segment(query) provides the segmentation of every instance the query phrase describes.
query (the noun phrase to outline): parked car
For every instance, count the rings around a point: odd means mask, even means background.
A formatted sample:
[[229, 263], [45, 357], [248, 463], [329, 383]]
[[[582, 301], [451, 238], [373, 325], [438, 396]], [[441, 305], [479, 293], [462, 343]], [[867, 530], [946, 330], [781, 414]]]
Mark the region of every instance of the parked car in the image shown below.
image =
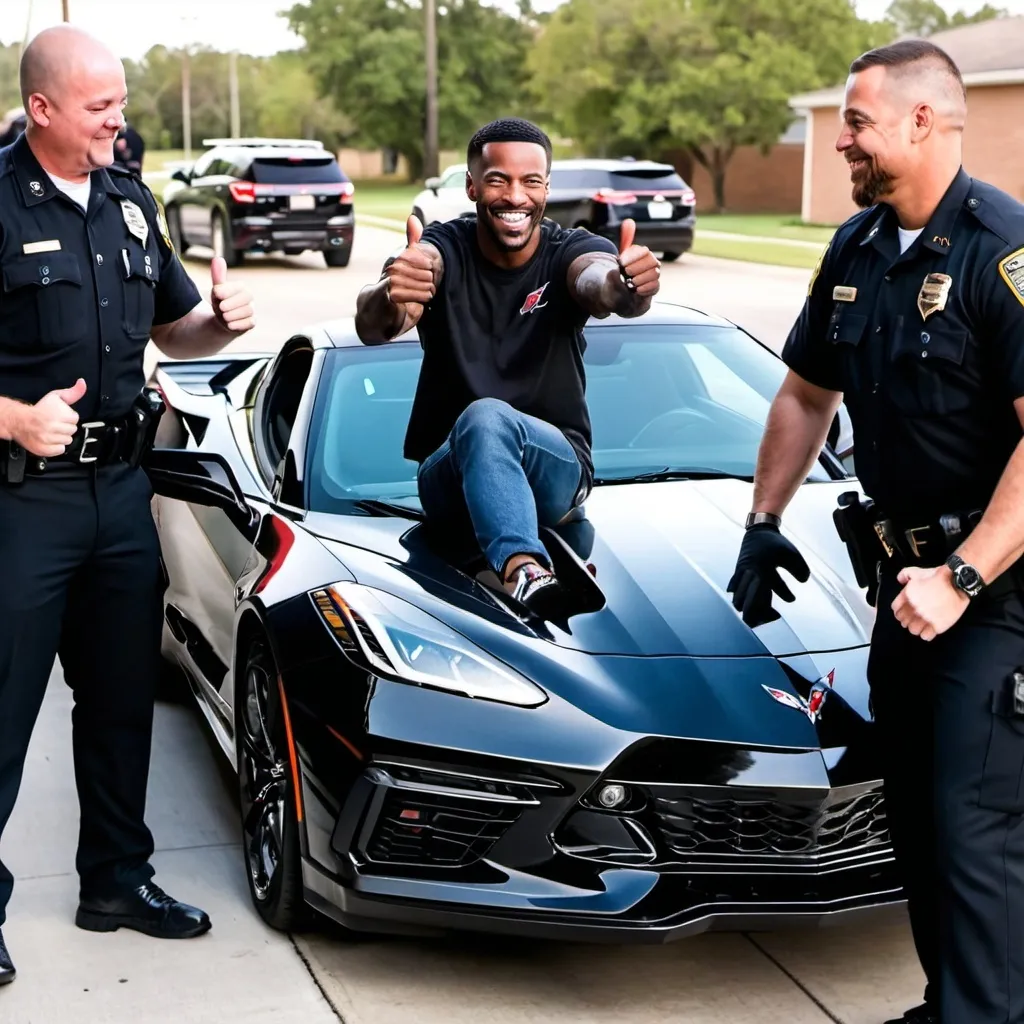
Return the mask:
[[[696, 219], [694, 191], [670, 165], [646, 161], [581, 159], [552, 161], [546, 216], [566, 228], [583, 227], [618, 243], [622, 221], [630, 217], [637, 223], [636, 242], [661, 253], [664, 262], [672, 262], [692, 247]], [[424, 190], [415, 197], [412, 211], [425, 225], [475, 214], [476, 206], [467, 198], [465, 186], [466, 164], [448, 167], [440, 177], [427, 179]]]
[[413, 200], [412, 212], [425, 227], [432, 223], [448, 221], [462, 216], [473, 215], [476, 211], [476, 205], [468, 198], [466, 190], [466, 164], [458, 164], [446, 168], [440, 176], [426, 179], [424, 188]]
[[211, 147], [190, 167], [174, 169], [163, 196], [169, 234], [178, 252], [182, 254], [192, 245], [209, 246], [231, 266], [237, 266], [249, 252], [281, 252], [294, 256], [308, 250], [321, 251], [329, 267], [345, 267], [349, 264], [354, 234], [353, 184], [321, 142], [293, 139], [245, 138], [204, 140], [203, 145]]
[[575, 608], [565, 621], [540, 621], [506, 594], [474, 545], [425, 523], [416, 496], [416, 465], [403, 457], [402, 444], [422, 356], [416, 332], [386, 346], [364, 346], [349, 319], [290, 334], [277, 354], [234, 354], [158, 364], [154, 378], [169, 406], [148, 465], [166, 576], [164, 652], [184, 673], [213, 734], [239, 778], [244, 868], [255, 908], [272, 927], [300, 928], [311, 907], [355, 931], [480, 930], [569, 939], [658, 942], [711, 928], [767, 928], [786, 922], [823, 923], [901, 901], [885, 819], [866, 673], [872, 613], [830, 520], [839, 492], [858, 488], [827, 445], [788, 509], [784, 528], [799, 544], [812, 572], [775, 620], [750, 628], [735, 611], [725, 590], [739, 550], [767, 408], [786, 371], [778, 357], [726, 320], [661, 302], [642, 318], [593, 320], [585, 327], [596, 484], [579, 515], [542, 535]]

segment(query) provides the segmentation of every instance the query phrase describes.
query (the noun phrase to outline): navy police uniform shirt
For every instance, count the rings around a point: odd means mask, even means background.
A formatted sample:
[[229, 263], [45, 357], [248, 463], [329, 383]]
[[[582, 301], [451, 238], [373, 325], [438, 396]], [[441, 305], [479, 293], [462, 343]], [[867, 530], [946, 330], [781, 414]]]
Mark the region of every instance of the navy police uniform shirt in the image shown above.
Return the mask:
[[936, 517], [986, 506], [1023, 432], [1012, 402], [1024, 395], [1024, 207], [1004, 192], [971, 178], [961, 169], [923, 231], [901, 256], [896, 212], [884, 202], [855, 215], [837, 230], [812, 277], [804, 307], [781, 354], [790, 369], [815, 386], [843, 392], [854, 430], [856, 471], [864, 490], [890, 517]]
[[197, 305], [201, 297], [168, 242], [157, 205], [149, 189], [128, 172], [114, 168], [93, 171], [87, 212], [57, 188], [38, 163], [24, 135], [0, 154], [0, 396], [34, 403], [51, 390], [72, 386], [80, 376], [86, 381], [87, 393], [75, 407], [82, 421], [109, 421], [125, 416], [144, 385], [144, 351], [153, 325], [177, 321]]
[[445, 269], [435, 298], [425, 309], [418, 326], [424, 357], [405, 444], [405, 457], [421, 462], [444, 443], [461, 412], [475, 399], [495, 398], [559, 428], [576, 451], [582, 468], [581, 494], [592, 484], [592, 431], [585, 397], [584, 334], [588, 313], [572, 299], [567, 286], [567, 269], [577, 257], [594, 251], [617, 255], [615, 244], [583, 229], [566, 230], [547, 218], [540, 223], [541, 242], [533, 258], [521, 268], [505, 269], [490, 262], [479, 249], [475, 216], [430, 225], [421, 238], [441, 251]]

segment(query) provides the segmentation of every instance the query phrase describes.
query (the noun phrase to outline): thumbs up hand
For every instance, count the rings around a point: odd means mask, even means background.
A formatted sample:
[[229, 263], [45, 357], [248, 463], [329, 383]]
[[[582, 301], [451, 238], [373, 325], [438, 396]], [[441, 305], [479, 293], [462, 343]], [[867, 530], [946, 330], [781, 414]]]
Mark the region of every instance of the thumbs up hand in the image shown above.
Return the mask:
[[33, 405], [25, 405], [19, 408], [19, 415], [11, 438], [28, 452], [39, 457], [52, 458], [63, 454], [67, 446], [71, 444], [80, 418], [73, 406], [83, 398], [87, 389], [85, 380], [79, 378], [72, 387], [50, 391]]
[[210, 302], [217, 322], [223, 329], [239, 335], [252, 329], [255, 325], [251, 296], [241, 285], [228, 283], [226, 261], [221, 257], [215, 257], [211, 263], [211, 276], [212, 286]]
[[393, 307], [405, 309], [407, 313], [418, 315], [422, 313], [422, 307], [430, 302], [435, 296], [434, 262], [431, 256], [419, 243], [423, 233], [423, 226], [417, 217], [409, 216], [407, 223], [407, 246], [390, 264], [385, 271], [387, 282], [387, 297]]
[[661, 263], [647, 247], [634, 244], [636, 225], [634, 220], [628, 218], [622, 222], [620, 233], [619, 252], [619, 263], [625, 285], [632, 292], [641, 297], [647, 297], [656, 294], [660, 287], [660, 271]]

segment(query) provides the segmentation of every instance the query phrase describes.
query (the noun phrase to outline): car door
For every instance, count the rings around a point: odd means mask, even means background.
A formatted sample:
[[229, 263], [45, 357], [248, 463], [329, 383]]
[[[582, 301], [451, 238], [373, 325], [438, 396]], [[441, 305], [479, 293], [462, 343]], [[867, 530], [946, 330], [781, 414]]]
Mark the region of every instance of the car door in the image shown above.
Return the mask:
[[475, 205], [468, 197], [466, 191], [466, 169], [465, 166], [449, 170], [443, 179], [437, 194], [438, 219], [445, 221], [455, 219], [467, 213], [475, 212]]
[[205, 186], [209, 169], [215, 158], [215, 154], [211, 151], [200, 156], [191, 169], [187, 186], [176, 198], [183, 240], [191, 244], [209, 244], [209, 237], [207, 224], [208, 219], [204, 213], [203, 190]]

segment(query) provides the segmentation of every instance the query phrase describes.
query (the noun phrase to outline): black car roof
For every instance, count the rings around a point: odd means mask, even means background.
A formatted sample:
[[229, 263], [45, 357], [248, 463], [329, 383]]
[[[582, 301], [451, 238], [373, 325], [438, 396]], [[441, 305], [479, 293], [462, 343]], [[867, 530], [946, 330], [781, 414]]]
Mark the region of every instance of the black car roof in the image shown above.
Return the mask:
[[[664, 325], [725, 327], [737, 329], [735, 324], [725, 319], [682, 304], [666, 301], [656, 301], [645, 315], [634, 318], [624, 318], [613, 315], [603, 319], [592, 318], [586, 325], [588, 329], [616, 326]], [[307, 334], [316, 348], [344, 348], [364, 345], [356, 333], [353, 316], [319, 323], [313, 326]], [[419, 341], [417, 330], [413, 329], [401, 338], [405, 342]]]

